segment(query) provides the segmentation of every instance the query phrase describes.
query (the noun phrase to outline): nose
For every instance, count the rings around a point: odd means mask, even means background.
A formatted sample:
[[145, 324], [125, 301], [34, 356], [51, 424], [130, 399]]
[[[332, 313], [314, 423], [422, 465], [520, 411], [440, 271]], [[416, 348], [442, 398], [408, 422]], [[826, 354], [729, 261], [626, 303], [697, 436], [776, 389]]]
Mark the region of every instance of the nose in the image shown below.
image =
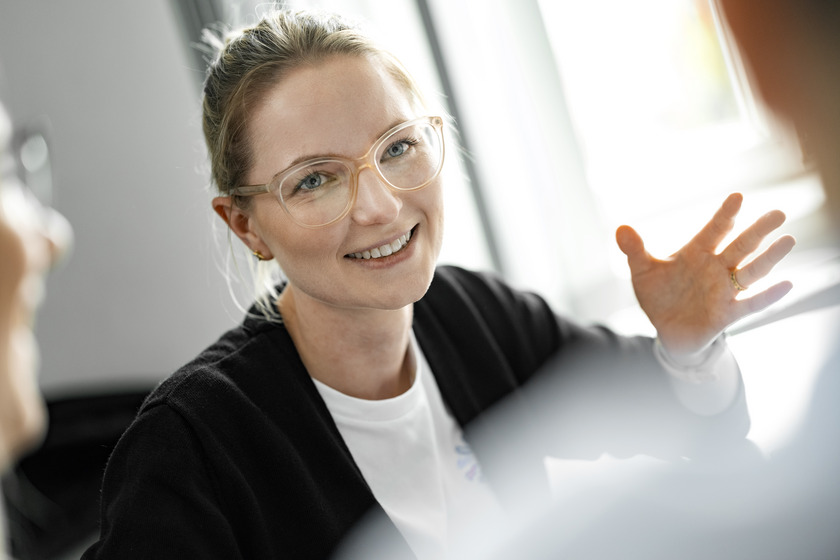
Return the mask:
[[62, 214], [51, 208], [44, 208], [43, 212], [41, 233], [46, 241], [49, 254], [50, 263], [54, 265], [68, 254], [72, 248], [74, 237], [73, 230], [69, 222]]
[[72, 248], [74, 237], [73, 230], [69, 222], [64, 216], [52, 208], [40, 206], [37, 202], [27, 201], [26, 207], [16, 207], [16, 214], [9, 224], [21, 241], [26, 255], [26, 273], [32, 276], [39, 276], [45, 273], [65, 257]]
[[402, 201], [398, 194], [383, 181], [372, 168], [363, 168], [357, 178], [357, 191], [355, 203], [351, 211], [352, 220], [363, 225], [392, 223], [399, 215], [402, 205]]

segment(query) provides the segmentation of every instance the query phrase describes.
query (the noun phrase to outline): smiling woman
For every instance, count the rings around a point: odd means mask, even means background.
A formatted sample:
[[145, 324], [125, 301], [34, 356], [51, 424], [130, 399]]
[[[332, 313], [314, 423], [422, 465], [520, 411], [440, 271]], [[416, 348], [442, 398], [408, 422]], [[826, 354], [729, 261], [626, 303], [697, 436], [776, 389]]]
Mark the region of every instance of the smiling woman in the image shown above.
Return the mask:
[[[273, 197], [258, 197], [247, 204], [247, 212], [239, 206], [237, 194], [215, 198], [214, 206], [233, 231], [253, 251], [259, 252], [266, 259], [275, 259], [289, 280], [277, 303], [311, 376], [356, 397], [366, 393], [345, 370], [358, 368], [340, 342], [325, 349], [319, 343], [335, 324], [354, 323], [365, 333], [379, 332], [383, 343], [394, 336], [405, 337], [405, 330], [387, 319], [392, 315], [373, 312], [360, 324], [354, 310], [405, 309], [423, 296], [431, 281], [441, 244], [443, 211], [438, 162], [429, 170], [428, 158], [403, 155], [414, 170], [405, 174], [405, 179], [420, 179], [397, 189], [391, 180], [399, 176], [381, 146], [417, 119], [410, 94], [381, 61], [365, 57], [336, 55], [293, 70], [253, 108], [250, 133], [254, 165], [244, 178], [247, 184], [266, 182], [294, 162], [303, 159], [317, 161], [326, 154], [339, 154], [349, 159], [372, 154], [375, 163], [332, 189], [347, 201], [334, 207], [329, 197], [313, 198], [311, 193], [299, 193], [299, 182], [289, 187], [284, 175], [277, 185], [281, 204]], [[405, 250], [392, 253], [390, 245], [408, 234], [412, 237]], [[345, 259], [345, 255], [368, 252], [377, 259]], [[394, 380], [393, 387], [409, 386], [406, 380]], [[307, 317], [307, 327], [301, 331], [301, 316]], [[402, 352], [390, 359], [402, 362]], [[305, 139], [301, 143], [289, 142], [289, 138]], [[306, 225], [332, 227], [299, 227], [302, 220]], [[340, 84], [340, 87], [320, 87], [324, 84]], [[340, 210], [336, 216], [322, 213]], [[283, 219], [284, 210], [292, 220]], [[395, 317], [400, 324], [406, 317]], [[409, 371], [395, 370], [407, 376]]]
[[[659, 332], [659, 338], [625, 338], [598, 327], [585, 328], [555, 314], [541, 297], [513, 289], [494, 276], [437, 264], [443, 242], [445, 117], [433, 116], [403, 65], [340, 16], [276, 10], [253, 26], [229, 33], [215, 42], [218, 52], [209, 67], [204, 90], [204, 128], [217, 193], [211, 207], [262, 265], [281, 268], [285, 276], [234, 328], [154, 390], [115, 449], [103, 480], [102, 538], [85, 553], [85, 559], [142, 556], [158, 558], [326, 558], [343, 546], [354, 525], [369, 515], [380, 515], [402, 554], [441, 559], [449, 543], [484, 513], [501, 507], [500, 487], [480, 475], [480, 468], [494, 466], [494, 454], [468, 446], [470, 423], [500, 401], [530, 383], [549, 362], [556, 365], [539, 377], [559, 381], [563, 398], [583, 401], [556, 428], [582, 430], [586, 450], [635, 449], [679, 457], [743, 437], [746, 413], [738, 369], [720, 333], [732, 322], [783, 297], [789, 284], [738, 300], [733, 277], [744, 287], [771, 269], [791, 249], [793, 239], [782, 238], [743, 269], [738, 265], [785, 218], [778, 211], [756, 222], [719, 254], [716, 250], [740, 208], [741, 196], [730, 196], [699, 235], [666, 262], [650, 256], [637, 233], [627, 226], [618, 233], [619, 247], [627, 254], [638, 297]], [[580, 454], [579, 437], [561, 438], [545, 433], [539, 447]], [[595, 355], [612, 365], [592, 371], [573, 365]], [[517, 457], [542, 467], [541, 453]]]
[[[325, 311], [338, 311], [338, 306], [369, 307], [376, 304], [398, 309], [420, 298], [428, 287], [440, 249], [443, 211], [439, 174], [440, 156], [430, 169], [428, 157], [416, 157], [417, 149], [403, 156], [414, 169], [400, 173], [386, 154], [395, 142], [388, 140], [414, 126], [410, 137], [430, 136], [441, 153], [440, 120], [411, 124], [418, 118], [415, 97], [403, 84], [413, 83], [406, 77], [399, 82], [392, 77], [398, 67], [363, 57], [336, 54], [316, 64], [310, 63], [286, 73], [285, 79], [253, 107], [250, 133], [254, 164], [243, 178], [245, 184], [269, 183], [274, 195], [243, 201], [238, 185], [231, 190], [232, 195], [215, 198], [213, 206], [249, 249], [260, 253], [265, 260], [275, 259], [290, 283], [280, 300], [281, 311], [286, 301], [293, 300], [296, 307], [326, 304]], [[309, 192], [301, 193], [300, 177], [306, 178], [330, 154], [350, 159], [373, 157], [373, 162], [346, 176], [346, 181], [332, 181], [332, 195]], [[375, 253], [413, 230], [410, 252], [401, 252], [386, 259], [345, 260], [345, 255], [366, 252]], [[288, 142], [289, 137], [305, 139], [299, 143]], [[398, 189], [393, 182], [411, 181]], [[294, 324], [288, 313], [283, 313], [286, 322]], [[320, 87], [326, 83], [341, 87]]]

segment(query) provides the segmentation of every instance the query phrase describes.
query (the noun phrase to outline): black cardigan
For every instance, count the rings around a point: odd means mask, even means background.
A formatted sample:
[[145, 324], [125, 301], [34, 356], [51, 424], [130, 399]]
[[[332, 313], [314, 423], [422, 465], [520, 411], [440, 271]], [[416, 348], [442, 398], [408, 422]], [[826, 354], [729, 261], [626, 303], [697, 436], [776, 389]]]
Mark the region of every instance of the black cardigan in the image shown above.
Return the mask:
[[[86, 552], [83, 559], [181, 558], [327, 558], [353, 525], [370, 510], [381, 511], [299, 357], [285, 326], [251, 315], [153, 391], [111, 455], [103, 482], [101, 539]], [[494, 277], [440, 266], [426, 296], [415, 304], [413, 328], [449, 409], [470, 438], [469, 423], [535, 375], [550, 360], [566, 360], [584, 350], [621, 358], [619, 370], [626, 373], [631, 363], [643, 365], [630, 376], [607, 370], [585, 374], [596, 382], [597, 404], [560, 406], [576, 415], [567, 428], [595, 426], [591, 443], [557, 432], [540, 452], [577, 456], [596, 456], [601, 451], [650, 453], [666, 457], [689, 454], [698, 434], [725, 433], [736, 438], [744, 435], [747, 425], [743, 396], [729, 412], [707, 420], [684, 411], [674, 400], [652, 355], [650, 338], [621, 338], [602, 328], [582, 328], [555, 315], [540, 297], [513, 290]], [[555, 362], [543, 376], [548, 380], [573, 380], [586, 369]], [[635, 440], [612, 438], [610, 426], [626, 426], [629, 421], [641, 436]], [[481, 445], [472, 442], [480, 461], [494, 462], [492, 450], [482, 457]], [[654, 381], [643, 391], [637, 390], [641, 378]], [[533, 398], [538, 402], [546, 395], [545, 383]], [[485, 427], [476, 442], [494, 431]], [[650, 402], [662, 409], [651, 416]]]

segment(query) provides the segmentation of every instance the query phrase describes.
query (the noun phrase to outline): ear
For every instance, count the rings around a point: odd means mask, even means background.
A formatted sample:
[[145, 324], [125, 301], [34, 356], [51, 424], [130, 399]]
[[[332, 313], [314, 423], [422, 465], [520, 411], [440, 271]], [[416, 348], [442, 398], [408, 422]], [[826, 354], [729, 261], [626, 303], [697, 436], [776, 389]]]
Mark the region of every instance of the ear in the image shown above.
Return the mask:
[[250, 214], [246, 212], [233, 202], [232, 197], [228, 196], [213, 197], [212, 204], [214, 210], [228, 226], [233, 233], [253, 252], [259, 252], [262, 256], [262, 260], [271, 260], [273, 256], [270, 250], [254, 227], [254, 223]]

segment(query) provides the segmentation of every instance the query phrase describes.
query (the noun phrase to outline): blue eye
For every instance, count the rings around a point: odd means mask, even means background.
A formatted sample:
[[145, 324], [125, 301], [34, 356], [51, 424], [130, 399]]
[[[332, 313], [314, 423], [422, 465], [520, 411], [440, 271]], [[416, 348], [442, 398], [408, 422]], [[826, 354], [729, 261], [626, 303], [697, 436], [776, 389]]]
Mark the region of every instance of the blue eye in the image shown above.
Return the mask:
[[417, 145], [420, 141], [410, 138], [405, 138], [394, 142], [387, 147], [383, 155], [383, 160], [387, 158], [397, 158], [405, 155], [411, 147]]
[[278, 188], [281, 199], [288, 201], [295, 197], [302, 197], [309, 200], [326, 195], [348, 185], [351, 172], [342, 161], [321, 160], [310, 163], [304, 163], [298, 168], [294, 168], [282, 178]]
[[318, 173], [313, 173], [308, 175], [296, 184], [296, 190], [314, 190], [326, 183], [327, 178], [324, 174]]
[[386, 154], [390, 157], [397, 157], [403, 154], [407, 150], [407, 146], [406, 142], [399, 142], [393, 144], [386, 149]]

